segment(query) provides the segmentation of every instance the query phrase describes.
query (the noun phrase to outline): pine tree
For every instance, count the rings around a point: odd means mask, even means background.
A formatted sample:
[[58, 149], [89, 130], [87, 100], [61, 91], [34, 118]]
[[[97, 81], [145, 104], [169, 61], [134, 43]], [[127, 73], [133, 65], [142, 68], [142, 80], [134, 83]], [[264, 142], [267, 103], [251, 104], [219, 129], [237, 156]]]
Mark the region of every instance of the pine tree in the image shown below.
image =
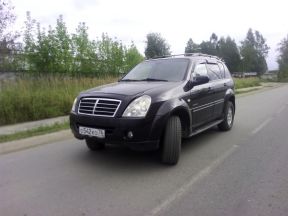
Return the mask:
[[277, 61], [279, 65], [279, 69], [278, 78], [280, 81], [288, 81], [288, 34], [287, 37], [282, 40], [279, 44], [279, 48], [278, 50], [280, 54], [279, 55]]

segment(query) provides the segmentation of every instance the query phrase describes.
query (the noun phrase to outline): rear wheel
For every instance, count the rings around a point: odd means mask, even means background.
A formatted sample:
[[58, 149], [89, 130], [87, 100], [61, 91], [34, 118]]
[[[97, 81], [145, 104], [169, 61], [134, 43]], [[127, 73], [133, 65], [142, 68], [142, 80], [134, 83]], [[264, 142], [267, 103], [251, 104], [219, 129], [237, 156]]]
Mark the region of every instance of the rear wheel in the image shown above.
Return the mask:
[[105, 148], [105, 143], [94, 139], [87, 138], [85, 139], [86, 143], [86, 144], [89, 150], [93, 151], [97, 151], [101, 150]]
[[224, 118], [223, 122], [221, 122], [218, 126], [219, 129], [223, 131], [227, 131], [231, 129], [233, 125], [234, 119], [234, 115], [235, 111], [233, 103], [230, 101], [229, 100], [226, 104], [224, 111]]
[[168, 121], [165, 130], [163, 139], [162, 154], [162, 162], [166, 164], [173, 165], [177, 164], [178, 161], [180, 156], [181, 148], [181, 124], [180, 120], [178, 116], [172, 116]]

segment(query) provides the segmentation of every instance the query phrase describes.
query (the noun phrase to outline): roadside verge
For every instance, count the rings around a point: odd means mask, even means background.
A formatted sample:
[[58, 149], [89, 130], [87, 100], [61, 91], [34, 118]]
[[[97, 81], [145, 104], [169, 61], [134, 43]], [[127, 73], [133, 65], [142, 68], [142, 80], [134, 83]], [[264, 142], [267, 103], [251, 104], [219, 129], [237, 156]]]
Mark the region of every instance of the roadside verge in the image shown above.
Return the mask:
[[47, 134], [43, 135], [35, 136], [23, 139], [8, 142], [2, 143], [0, 145], [0, 154], [4, 154], [29, 148], [51, 143], [68, 139], [73, 138], [73, 136], [70, 130], [63, 130], [61, 131]]

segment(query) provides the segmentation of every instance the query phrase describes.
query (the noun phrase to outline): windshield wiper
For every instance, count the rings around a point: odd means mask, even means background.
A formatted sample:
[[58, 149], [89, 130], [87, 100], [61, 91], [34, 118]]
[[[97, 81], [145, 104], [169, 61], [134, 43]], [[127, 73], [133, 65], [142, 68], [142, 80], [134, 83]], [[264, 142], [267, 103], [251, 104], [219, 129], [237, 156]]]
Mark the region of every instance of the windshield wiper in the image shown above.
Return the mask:
[[147, 78], [146, 79], [142, 79], [138, 81], [159, 81], [168, 82], [168, 80], [162, 79], [161, 79]]

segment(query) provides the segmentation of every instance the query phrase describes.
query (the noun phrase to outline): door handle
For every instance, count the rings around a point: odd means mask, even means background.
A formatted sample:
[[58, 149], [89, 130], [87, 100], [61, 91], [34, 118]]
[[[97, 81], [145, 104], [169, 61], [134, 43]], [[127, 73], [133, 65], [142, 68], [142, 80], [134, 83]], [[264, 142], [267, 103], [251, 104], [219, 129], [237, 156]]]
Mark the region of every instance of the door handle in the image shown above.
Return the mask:
[[227, 85], [227, 83], [224, 83], [225, 88]]

